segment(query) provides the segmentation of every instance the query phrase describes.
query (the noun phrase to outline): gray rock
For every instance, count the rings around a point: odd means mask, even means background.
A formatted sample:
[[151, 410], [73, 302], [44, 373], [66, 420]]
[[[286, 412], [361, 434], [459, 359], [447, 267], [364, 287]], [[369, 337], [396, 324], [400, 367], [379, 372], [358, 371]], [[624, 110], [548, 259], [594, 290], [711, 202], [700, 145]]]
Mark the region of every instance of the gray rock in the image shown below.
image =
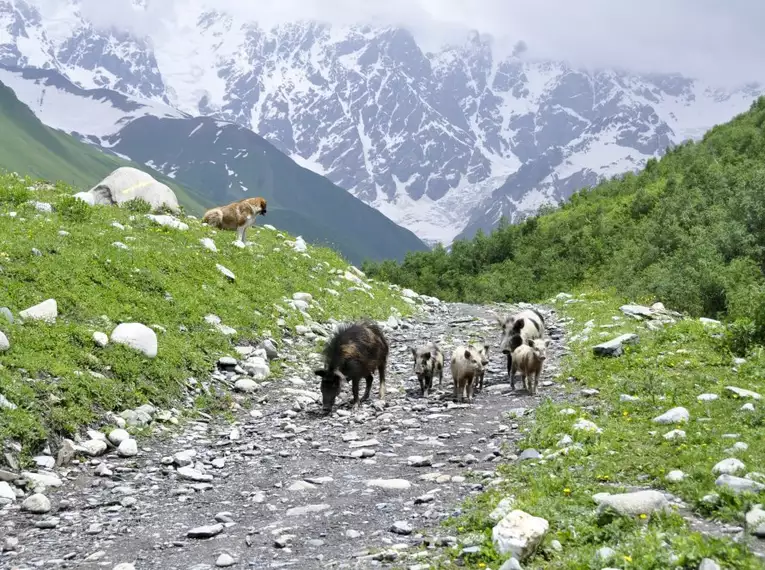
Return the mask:
[[314, 504], [298, 507], [294, 507], [287, 510], [286, 515], [289, 516], [302, 516], [313, 513], [317, 513], [326, 510], [330, 508], [330, 504]]
[[40, 493], [36, 493], [31, 495], [24, 500], [21, 506], [23, 510], [36, 514], [45, 514], [51, 511], [51, 504], [49, 499], [44, 495]]
[[680, 482], [685, 479], [686, 475], [683, 471], [679, 470], [672, 470], [666, 475], [665, 479], [669, 482], [675, 483]]
[[265, 350], [268, 360], [273, 360], [278, 358], [279, 356], [277, 348], [272, 339], [266, 339], [261, 342], [259, 346]]
[[22, 319], [27, 320], [37, 320], [49, 323], [55, 323], [58, 315], [57, 304], [56, 299], [49, 299], [24, 310], [19, 313]]
[[703, 558], [697, 570], [721, 570], [721, 568], [714, 560], [707, 558]]
[[677, 439], [686, 439], [686, 432], [682, 430], [676, 429], [670, 431], [663, 435], [663, 438], [669, 441]]
[[56, 475], [52, 473], [34, 473], [25, 471], [20, 475], [32, 483], [34, 488], [43, 487], [59, 487], [63, 484], [60, 478]]
[[130, 438], [122, 441], [119, 445], [117, 449], [117, 453], [122, 457], [132, 457], [138, 455], [138, 449], [136, 440]]
[[268, 378], [270, 375], [270, 368], [267, 361], [263, 358], [258, 356], [254, 356], [249, 358], [242, 363], [242, 368], [252, 377], [257, 380], [262, 380]]
[[157, 215], [149, 214], [145, 217], [158, 225], [182, 231], [185, 231], [189, 229], [188, 225], [174, 217], [169, 215]]
[[218, 365], [223, 368], [231, 368], [235, 367], [238, 363], [237, 359], [229, 356], [225, 356], [218, 359]]
[[92, 457], [96, 457], [105, 453], [108, 447], [106, 443], [99, 439], [93, 439], [83, 443], [78, 449], [82, 450], [83, 452]]
[[663, 414], [654, 418], [652, 421], [655, 423], [664, 425], [678, 423], [686, 423], [690, 420], [690, 415], [687, 409], [683, 407], [676, 407], [669, 410]]
[[495, 521], [498, 521], [505, 517], [505, 516], [514, 509], [515, 499], [512, 495], [501, 499], [493, 511], [489, 515], [490, 518]]
[[630, 333], [632, 334], [623, 334], [611, 340], [593, 347], [594, 354], [598, 356], [611, 357], [617, 357], [622, 355], [624, 351], [622, 347], [626, 344], [630, 345], [635, 344], [639, 341], [638, 335]]
[[729, 392], [735, 395], [740, 398], [759, 400], [763, 397], [759, 393], [745, 389], [732, 386], [726, 386], [725, 389]]
[[100, 347], [104, 347], [108, 345], [109, 341], [108, 337], [105, 333], [96, 331], [98, 332], [94, 332], [92, 337], [95, 344]]
[[43, 529], [53, 529], [57, 527], [60, 521], [59, 517], [46, 517], [41, 520], [36, 521], [34, 525], [36, 528]]
[[179, 208], [177, 199], [173, 191], [166, 185], [155, 180], [150, 174], [132, 167], [119, 167], [87, 192], [81, 192], [74, 196], [82, 199], [91, 205], [97, 204], [106, 205], [120, 205], [135, 198], [140, 198], [148, 202], [154, 211], [164, 206], [172, 211], [177, 212]]
[[606, 510], [611, 509], [621, 515], [628, 516], [635, 516], [643, 514], [649, 515], [657, 511], [665, 509], [669, 504], [665, 496], [661, 492], [653, 490], [643, 490], [634, 492], [618, 494], [600, 493], [593, 496], [593, 500], [598, 504], [598, 512], [603, 512]]
[[44, 455], [40, 456], [37, 456], [33, 458], [34, 461], [39, 468], [49, 469], [53, 469], [55, 466], [55, 458], [49, 455]]
[[258, 384], [254, 380], [247, 378], [240, 378], [235, 382], [234, 386], [235, 390], [245, 393], [251, 393], [255, 392], [258, 388]]
[[12, 312], [6, 307], [0, 307], [0, 317], [3, 317], [9, 324], [13, 324], [14, 322], [14, 318]]
[[197, 482], [209, 482], [213, 480], [213, 475], [203, 473], [191, 467], [185, 466], [177, 469], [177, 474], [183, 479], [189, 480]]
[[716, 463], [712, 469], [712, 474], [723, 474], [734, 475], [740, 472], [745, 472], [746, 468], [744, 463], [738, 459], [734, 458], [728, 458]]
[[607, 562], [616, 556], [617, 552], [608, 546], [604, 546], [599, 549], [596, 553], [596, 558], [601, 562]]
[[218, 252], [217, 246], [216, 246], [214, 241], [210, 238], [202, 238], [199, 240], [203, 247], [210, 251], [214, 253]]
[[514, 558], [510, 558], [500, 566], [499, 570], [523, 570], [523, 568], [518, 560]]
[[393, 523], [390, 529], [391, 532], [396, 534], [403, 535], [408, 535], [412, 533], [413, 529], [412, 525], [407, 522], [403, 521], [397, 521]]
[[9, 350], [10, 348], [10, 342], [7, 336], [1, 331], [0, 332], [0, 352], [4, 352]]
[[654, 312], [648, 307], [637, 305], [628, 304], [620, 307], [620, 310], [627, 316], [641, 320], [645, 318], [651, 318], [654, 316]]
[[216, 567], [228, 567], [232, 566], [236, 564], [236, 560], [232, 556], [227, 553], [221, 553], [216, 561]]
[[288, 491], [302, 491], [315, 490], [317, 487], [313, 484], [306, 481], [297, 481], [288, 487]]
[[427, 467], [432, 465], [432, 457], [422, 456], [410, 456], [407, 460], [409, 466], [416, 467]]
[[197, 527], [189, 530], [187, 533], [187, 538], [193, 538], [202, 539], [211, 538], [221, 533], [224, 528], [223, 524], [217, 524]]
[[220, 273], [224, 275], [225, 277], [231, 281], [235, 281], [236, 278], [233, 272], [222, 265], [220, 264], [216, 264], [216, 267]]
[[149, 358], [154, 358], [157, 356], [158, 346], [157, 336], [154, 330], [140, 323], [131, 322], [118, 325], [111, 334], [111, 341], [116, 344], [120, 344], [126, 346], [143, 354]]
[[533, 516], [521, 510], [513, 510], [500, 520], [492, 529], [492, 540], [495, 548], [499, 554], [504, 555], [510, 554], [521, 562], [531, 556], [542, 541], [549, 528], [549, 522], [542, 518]]
[[697, 396], [697, 400], [700, 401], [705, 402], [714, 401], [718, 399], [720, 397], [716, 394], [708, 393], [707, 393]]
[[518, 461], [532, 460], [541, 459], [541, 454], [535, 449], [525, 449], [518, 458]]
[[125, 429], [118, 428], [111, 431], [108, 435], [108, 439], [113, 445], [118, 446], [124, 441], [130, 439], [130, 435]]
[[0, 409], [8, 409], [13, 410], [17, 409], [17, 405], [8, 400], [6, 397], [1, 394], [0, 395]]
[[735, 493], [746, 492], [760, 493], [758, 492], [765, 490], [765, 485], [756, 481], [727, 474], [722, 474], [715, 480], [715, 485], [722, 487], [725, 487]]
[[403, 479], [376, 479], [367, 481], [366, 485], [369, 487], [375, 487], [388, 490], [405, 490], [410, 488], [412, 484], [408, 481]]
[[4, 481], [0, 481], [0, 506], [11, 503], [15, 502], [17, 497], [15, 492], [8, 482]]

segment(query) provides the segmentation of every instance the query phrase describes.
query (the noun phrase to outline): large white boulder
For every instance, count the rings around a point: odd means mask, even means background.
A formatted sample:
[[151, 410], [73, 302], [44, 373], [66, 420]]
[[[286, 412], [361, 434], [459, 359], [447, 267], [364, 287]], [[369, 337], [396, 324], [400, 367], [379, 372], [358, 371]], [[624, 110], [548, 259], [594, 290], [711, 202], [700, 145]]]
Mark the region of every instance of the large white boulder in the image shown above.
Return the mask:
[[[150, 204], [154, 211], [164, 206], [175, 212], [179, 210], [178, 200], [171, 188], [153, 178], [150, 174], [132, 167], [121, 167], [115, 170], [87, 193], [91, 196], [93, 204], [110, 205], [118, 205], [136, 198], [141, 198]], [[90, 203], [89, 198], [83, 198], [82, 193], [76, 196]]]
[[138, 323], [122, 323], [115, 328], [111, 335], [111, 341], [116, 344], [122, 344], [140, 352], [150, 358], [156, 357], [158, 348], [157, 336], [153, 330], [145, 325]]
[[536, 549], [542, 541], [549, 528], [549, 524], [547, 520], [529, 514], [520, 510], [514, 510], [505, 515], [492, 529], [492, 539], [495, 549], [502, 555], [510, 554], [521, 562], [530, 556]]
[[49, 323], [55, 323], [58, 313], [57, 303], [55, 299], [49, 299], [22, 311], [18, 314], [25, 320], [34, 320], [43, 321]]

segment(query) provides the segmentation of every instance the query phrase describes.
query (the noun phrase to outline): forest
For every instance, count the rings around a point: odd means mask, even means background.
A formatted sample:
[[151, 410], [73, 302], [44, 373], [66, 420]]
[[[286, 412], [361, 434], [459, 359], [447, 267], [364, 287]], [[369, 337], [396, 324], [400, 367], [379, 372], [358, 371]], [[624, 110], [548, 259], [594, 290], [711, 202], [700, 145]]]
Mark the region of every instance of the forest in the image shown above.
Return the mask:
[[410, 252], [402, 263], [390, 261], [364, 263], [368, 276], [389, 281], [447, 301], [480, 302], [541, 301], [559, 292], [589, 288], [612, 289], [618, 296], [634, 301], [657, 301], [689, 315], [732, 320], [739, 342], [765, 341], [765, 96], [754, 101], [749, 111], [709, 130], [699, 142], [690, 141], [669, 149], [661, 159], [650, 159], [641, 172], [621, 175], [579, 192], [558, 207], [546, 207], [517, 225], [504, 222], [488, 235], [479, 232], [472, 240], [456, 241], [449, 252], [441, 246], [427, 252]]

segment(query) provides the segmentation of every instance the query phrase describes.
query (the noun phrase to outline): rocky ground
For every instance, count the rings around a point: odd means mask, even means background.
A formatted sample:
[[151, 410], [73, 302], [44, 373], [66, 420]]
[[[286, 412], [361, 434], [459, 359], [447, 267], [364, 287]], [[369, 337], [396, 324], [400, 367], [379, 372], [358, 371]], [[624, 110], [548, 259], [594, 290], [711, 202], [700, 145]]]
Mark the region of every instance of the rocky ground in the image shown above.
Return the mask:
[[[393, 562], [415, 567], [438, 555], [437, 547], [407, 560], [407, 551], [426, 540], [447, 545], [449, 539], [438, 524], [459, 509], [460, 500], [491, 484], [496, 462], [515, 459], [517, 430], [509, 410], [535, 407], [542, 399], [559, 394], [555, 379], [564, 336], [553, 312], [544, 311], [552, 342], [543, 381], [536, 397], [529, 397], [520, 386], [514, 393], [506, 383], [505, 358], [497, 352], [499, 331], [492, 317], [496, 308], [440, 303], [430, 314], [406, 320], [387, 332], [391, 346], [387, 400], [366, 402], [356, 415], [343, 405], [329, 417], [319, 415], [318, 384], [311, 372], [316, 361], [306, 337], [278, 349], [287, 364], [285, 374], [260, 385], [253, 393], [235, 395], [242, 406], [232, 420], [200, 418], [165, 437], [138, 438], [138, 454], [120, 453], [113, 447], [97, 458], [72, 462], [37, 484], [43, 495], [14, 502], [0, 510], [0, 527], [4, 543], [0, 566], [17, 570], [33, 568], [205, 569], [219, 567], [248, 568], [365, 568]], [[427, 399], [420, 398], [407, 345], [428, 338], [439, 341], [448, 358], [455, 343], [486, 338], [492, 349], [485, 389], [470, 406], [451, 403], [451, 374], [446, 370], [443, 387]], [[215, 375], [220, 387], [232, 386], [236, 375], [230, 364]]]

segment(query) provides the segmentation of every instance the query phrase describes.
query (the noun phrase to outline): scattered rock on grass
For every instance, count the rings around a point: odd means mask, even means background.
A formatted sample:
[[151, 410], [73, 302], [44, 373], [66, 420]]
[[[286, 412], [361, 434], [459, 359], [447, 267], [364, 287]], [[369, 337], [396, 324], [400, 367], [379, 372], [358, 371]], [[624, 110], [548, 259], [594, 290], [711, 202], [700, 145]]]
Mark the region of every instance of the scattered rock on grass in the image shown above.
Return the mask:
[[111, 341], [131, 348], [142, 353], [149, 358], [156, 357], [158, 349], [157, 337], [155, 331], [145, 325], [138, 323], [122, 323], [115, 328], [111, 335]]
[[593, 496], [593, 500], [598, 504], [598, 512], [603, 512], [610, 509], [621, 515], [628, 516], [649, 515], [654, 512], [665, 509], [668, 505], [667, 499], [662, 492], [652, 490], [644, 490], [635, 492], [618, 494], [600, 493]]
[[639, 340], [638, 335], [632, 333], [621, 335], [611, 340], [593, 347], [594, 354], [598, 356], [611, 357], [616, 357], [621, 356], [624, 352], [623, 346], [626, 344], [636, 344]]
[[49, 299], [24, 310], [19, 313], [22, 319], [31, 320], [37, 320], [49, 323], [55, 323], [58, 313], [57, 303], [55, 299]]
[[541, 542], [549, 529], [549, 524], [547, 520], [529, 514], [521, 510], [513, 510], [500, 520], [492, 529], [492, 541], [498, 553], [502, 555], [510, 554], [521, 562], [530, 556]]
[[689, 421], [690, 415], [687, 409], [683, 407], [676, 407], [669, 410], [663, 414], [654, 418], [652, 422], [663, 425], [677, 423], [685, 423]]

